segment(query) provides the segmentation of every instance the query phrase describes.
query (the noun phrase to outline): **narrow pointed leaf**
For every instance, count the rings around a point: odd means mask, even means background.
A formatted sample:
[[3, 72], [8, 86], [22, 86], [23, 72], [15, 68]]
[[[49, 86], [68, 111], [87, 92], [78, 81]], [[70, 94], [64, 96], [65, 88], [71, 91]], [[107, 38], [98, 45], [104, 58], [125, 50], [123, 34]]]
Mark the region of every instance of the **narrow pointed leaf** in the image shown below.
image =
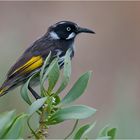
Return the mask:
[[62, 82], [60, 86], [56, 92], [56, 94], [58, 94], [65, 89], [68, 84], [69, 80], [70, 80], [71, 72], [71, 60], [70, 56], [71, 54], [71, 50], [69, 49], [66, 53], [64, 60], [64, 69]]
[[87, 133], [91, 131], [95, 125], [97, 123], [93, 123], [93, 124], [90, 125], [90, 124], [85, 125], [80, 128], [76, 133], [74, 137], [74, 139], [80, 139], [87, 135]]
[[41, 80], [41, 92], [45, 90], [44, 85], [44, 83], [47, 78], [49, 73], [53, 68], [55, 64], [56, 64], [58, 60], [56, 59], [54, 59], [49, 66], [46, 71], [45, 74], [44, 74], [42, 79]]
[[0, 139], [3, 132], [3, 130], [5, 130], [8, 126], [9, 128], [9, 125], [12, 121], [15, 115], [15, 110], [7, 112], [5, 112], [1, 114], [0, 115]]
[[101, 129], [98, 135], [98, 137], [102, 137], [107, 136], [107, 132], [109, 129], [109, 125], [106, 125], [105, 127]]
[[32, 75], [22, 87], [21, 90], [21, 95], [24, 101], [30, 105], [32, 104], [32, 103], [28, 95], [29, 93], [28, 87], [31, 80], [36, 74]]
[[116, 135], [116, 130], [118, 129], [115, 128], [110, 129], [107, 133], [107, 135], [111, 137], [111, 140], [114, 140]]
[[15, 119], [9, 128], [9, 129], [5, 135], [4, 134], [3, 139], [17, 139], [21, 138], [21, 134], [22, 134], [25, 123], [24, 124], [25, 118], [26, 117], [28, 116], [25, 114], [21, 114], [23, 115], [20, 115], [17, 117]]
[[46, 66], [48, 65], [50, 60], [51, 55], [51, 51], [45, 60], [40, 72], [40, 82], [43, 77], [43, 75], [45, 71]]
[[32, 103], [30, 107], [29, 107], [27, 112], [28, 112], [29, 115], [31, 115], [39, 109], [45, 102], [47, 98], [48, 97], [44, 97], [40, 99], [38, 99], [34, 102]]
[[100, 132], [98, 136], [99, 139], [101, 139], [105, 137], [108, 137], [109, 140], [111, 140], [115, 139], [116, 132], [116, 128], [111, 128], [110, 130], [109, 125], [108, 125], [104, 127]]
[[91, 72], [86, 72], [88, 73], [83, 74], [77, 81], [68, 93], [63, 99], [60, 103], [60, 107], [62, 105], [68, 104], [74, 101], [81, 96], [84, 92], [87, 86], [89, 79], [91, 75]]
[[85, 131], [91, 126], [88, 124], [83, 126], [82, 126], [75, 135], [74, 138], [75, 139], [80, 139], [82, 136], [84, 132]]
[[95, 109], [87, 106], [81, 105], [74, 105], [76, 106], [72, 106], [64, 108], [60, 110], [59, 110], [50, 117], [49, 122], [51, 124], [59, 123], [66, 120], [77, 119], [84, 119], [92, 116], [96, 111]]
[[49, 70], [48, 76], [48, 80], [49, 84], [48, 91], [51, 92], [55, 86], [59, 78], [60, 71], [59, 70], [58, 62], [56, 62], [53, 66], [51, 70], [50, 72]]

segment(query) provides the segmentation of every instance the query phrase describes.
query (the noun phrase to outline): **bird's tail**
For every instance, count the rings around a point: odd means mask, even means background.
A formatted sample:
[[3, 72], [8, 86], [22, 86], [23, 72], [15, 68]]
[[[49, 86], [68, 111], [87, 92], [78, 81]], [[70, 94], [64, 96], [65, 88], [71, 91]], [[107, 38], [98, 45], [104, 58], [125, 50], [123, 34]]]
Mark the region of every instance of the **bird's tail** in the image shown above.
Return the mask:
[[8, 89], [8, 87], [2, 87], [4, 86], [0, 87], [0, 97], [7, 93]]
[[5, 81], [0, 88], [0, 97], [7, 93], [9, 90], [10, 88], [11, 90], [11, 85], [9, 81]]
[[15, 84], [15, 80], [14, 82], [12, 78], [11, 80], [8, 79], [7, 81], [6, 79], [0, 88], [0, 97], [4, 95], [8, 92], [13, 89], [20, 84]]

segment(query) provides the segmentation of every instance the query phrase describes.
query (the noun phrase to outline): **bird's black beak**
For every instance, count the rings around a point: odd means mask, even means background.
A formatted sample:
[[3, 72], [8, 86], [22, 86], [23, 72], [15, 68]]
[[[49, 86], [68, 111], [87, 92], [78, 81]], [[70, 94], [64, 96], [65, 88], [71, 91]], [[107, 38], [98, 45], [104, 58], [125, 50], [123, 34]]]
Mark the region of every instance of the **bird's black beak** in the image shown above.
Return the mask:
[[95, 34], [95, 32], [87, 28], [78, 27], [78, 31], [76, 32], [81, 33], [90, 33]]

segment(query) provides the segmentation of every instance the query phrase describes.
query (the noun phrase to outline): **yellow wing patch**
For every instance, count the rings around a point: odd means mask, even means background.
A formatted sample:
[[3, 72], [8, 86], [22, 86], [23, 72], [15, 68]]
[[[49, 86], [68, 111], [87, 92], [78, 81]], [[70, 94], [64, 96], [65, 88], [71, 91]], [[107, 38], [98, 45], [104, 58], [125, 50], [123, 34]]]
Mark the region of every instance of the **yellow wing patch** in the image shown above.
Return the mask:
[[24, 72], [28, 72], [38, 68], [41, 66], [42, 66], [43, 63], [43, 59], [41, 58], [39, 59], [33, 63], [28, 67], [24, 70]]
[[43, 58], [40, 56], [35, 56], [33, 57], [27, 62], [22, 66], [15, 70], [11, 75], [12, 75], [18, 72], [22, 73], [26, 73], [34, 70], [40, 67], [41, 65], [42, 67], [43, 62]]

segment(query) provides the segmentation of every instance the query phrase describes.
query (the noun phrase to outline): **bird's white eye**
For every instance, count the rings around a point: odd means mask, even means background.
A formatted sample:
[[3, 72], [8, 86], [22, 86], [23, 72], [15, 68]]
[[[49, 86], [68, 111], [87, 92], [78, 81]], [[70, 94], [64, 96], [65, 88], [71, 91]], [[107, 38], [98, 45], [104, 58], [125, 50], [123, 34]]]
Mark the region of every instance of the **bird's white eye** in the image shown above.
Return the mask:
[[69, 27], [66, 28], [67, 31], [71, 31], [71, 28]]

